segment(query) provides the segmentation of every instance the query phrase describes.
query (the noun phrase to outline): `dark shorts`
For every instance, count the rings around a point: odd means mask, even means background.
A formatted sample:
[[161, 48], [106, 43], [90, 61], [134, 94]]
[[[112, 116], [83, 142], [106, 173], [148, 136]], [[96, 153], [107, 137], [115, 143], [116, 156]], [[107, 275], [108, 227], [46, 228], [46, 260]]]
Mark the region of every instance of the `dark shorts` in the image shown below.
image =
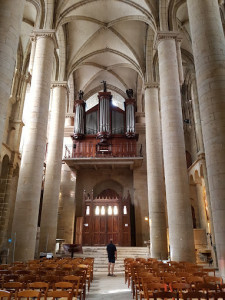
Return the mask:
[[111, 263], [115, 263], [115, 257], [108, 257], [108, 262]]

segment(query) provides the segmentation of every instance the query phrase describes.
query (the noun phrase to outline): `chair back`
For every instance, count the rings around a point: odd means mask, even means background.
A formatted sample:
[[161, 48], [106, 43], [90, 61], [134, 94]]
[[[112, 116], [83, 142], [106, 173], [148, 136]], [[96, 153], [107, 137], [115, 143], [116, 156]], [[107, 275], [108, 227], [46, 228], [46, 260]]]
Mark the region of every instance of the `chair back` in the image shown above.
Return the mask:
[[19, 291], [16, 296], [16, 299], [25, 298], [27, 298], [27, 300], [31, 298], [37, 298], [37, 300], [40, 300], [41, 294], [39, 291], [31, 290], [26, 290], [22, 291]]
[[11, 293], [9, 291], [1, 290], [0, 291], [0, 299], [7, 298], [9, 300], [11, 299]]
[[50, 298], [52, 298], [54, 300], [60, 298], [67, 298], [65, 299], [70, 300], [72, 297], [71, 293], [67, 291], [51, 291], [47, 293], [45, 297], [45, 299]]
[[208, 299], [208, 295], [207, 294], [202, 292], [195, 291], [193, 292], [182, 293], [182, 298], [185, 299], [196, 299], [200, 300], [203, 299]]

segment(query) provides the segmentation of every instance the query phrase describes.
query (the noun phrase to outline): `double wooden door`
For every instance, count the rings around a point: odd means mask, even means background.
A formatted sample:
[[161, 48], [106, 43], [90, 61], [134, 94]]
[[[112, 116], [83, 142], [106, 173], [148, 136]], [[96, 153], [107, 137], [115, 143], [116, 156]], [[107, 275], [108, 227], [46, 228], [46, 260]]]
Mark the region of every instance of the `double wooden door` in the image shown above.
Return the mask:
[[[116, 206], [116, 210], [119, 211], [118, 206], [114, 203], [116, 205], [107, 205], [107, 204], [103, 206], [101, 205], [94, 204], [93, 208], [92, 229], [92, 244], [95, 245], [104, 245], [108, 244], [109, 240], [112, 238], [114, 243], [117, 244], [119, 243], [119, 229], [120, 217], [117, 212], [117, 214], [113, 214], [113, 209], [111, 214], [108, 214], [109, 211], [110, 213], [111, 207], [115, 208]], [[98, 207], [101, 207], [99, 215], [96, 215], [96, 211], [98, 211]]]
[[130, 233], [130, 203], [129, 199], [113, 198], [99, 198], [91, 199], [91, 197], [84, 199], [83, 217], [83, 221], [82, 244], [84, 245], [95, 246], [99, 245], [100, 246], [107, 245], [112, 237], [114, 244], [124, 246], [130, 246], [131, 242]]

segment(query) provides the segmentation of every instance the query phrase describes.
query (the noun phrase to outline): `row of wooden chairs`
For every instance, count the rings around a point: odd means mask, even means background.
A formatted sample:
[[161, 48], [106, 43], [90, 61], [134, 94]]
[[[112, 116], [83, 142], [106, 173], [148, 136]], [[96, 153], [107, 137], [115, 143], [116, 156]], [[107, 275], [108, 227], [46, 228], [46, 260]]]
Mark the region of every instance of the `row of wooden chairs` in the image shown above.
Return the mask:
[[45, 286], [48, 285], [48, 289], [54, 290], [60, 284], [64, 284], [64, 290], [67, 284], [72, 290], [72, 286], [75, 285], [75, 280], [79, 279], [79, 294], [81, 300], [81, 298], [85, 299], [86, 291], [86, 283], [89, 291], [90, 285], [93, 279], [93, 270], [94, 258], [77, 258], [73, 259], [65, 259], [37, 260], [29, 261], [28, 263], [16, 262], [11, 265], [1, 265], [0, 274], [0, 282], [2, 289], [11, 289], [8, 291], [14, 291], [13, 295], [22, 290], [31, 288], [31, 284], [37, 284]]
[[[70, 292], [66, 291], [50, 291], [45, 294], [44, 297], [45, 300], [50, 299], [54, 300], [62, 298], [64, 299], [71, 300], [75, 300], [78, 298], [72, 296], [74, 295]], [[35, 299], [40, 300], [42, 296], [42, 295], [39, 291], [31, 290], [25, 290], [17, 293], [15, 299], [19, 299], [18, 300], [23, 298], [32, 299], [37, 298]], [[0, 297], [1, 299], [6, 298], [7, 300], [11, 300], [12, 296], [11, 292], [0, 290]]]
[[20, 282], [9, 282], [4, 284], [3, 286], [3, 290], [10, 292], [12, 296], [16, 297], [16, 295], [20, 292], [24, 290], [38, 290], [41, 294], [42, 297], [46, 295], [49, 291], [53, 290], [54, 291], [59, 290], [63, 291], [66, 290], [70, 292], [73, 296], [74, 297], [78, 297], [85, 299], [85, 285], [81, 277], [77, 276], [68, 276], [69, 281], [55, 282], [53, 286], [51, 283], [43, 282], [32, 282], [26, 285], [24, 283]]
[[[125, 283], [128, 283], [128, 287], [131, 287], [132, 292], [137, 300], [139, 295], [141, 300], [144, 296], [144, 285], [153, 298], [154, 285], [158, 285], [160, 292], [164, 291], [177, 292], [182, 293], [184, 288], [186, 292], [202, 292], [208, 295], [214, 295], [225, 291], [225, 286], [222, 281], [222, 278], [214, 276], [209, 276], [209, 271], [204, 272], [204, 269], [194, 264], [182, 262], [180, 263], [172, 262], [164, 263], [155, 259], [146, 259], [142, 258], [134, 259], [128, 258], [124, 260], [125, 270]], [[177, 290], [180, 285], [180, 290], [178, 291]], [[147, 291], [145, 297], [147, 299]], [[191, 265], [193, 269], [190, 269]]]
[[[199, 299], [197, 300], [205, 299], [209, 299], [208, 295], [202, 292], [195, 291], [193, 292], [189, 292], [178, 294], [180, 293], [172, 292], [165, 291], [163, 292], [153, 292], [152, 297], [154, 300], [161, 299], [178, 299], [176, 300], [182, 299], [186, 300], [191, 299]], [[221, 292], [214, 295], [213, 299], [225, 299], [225, 293], [223, 292]], [[146, 298], [146, 300], [149, 300], [149, 298]]]

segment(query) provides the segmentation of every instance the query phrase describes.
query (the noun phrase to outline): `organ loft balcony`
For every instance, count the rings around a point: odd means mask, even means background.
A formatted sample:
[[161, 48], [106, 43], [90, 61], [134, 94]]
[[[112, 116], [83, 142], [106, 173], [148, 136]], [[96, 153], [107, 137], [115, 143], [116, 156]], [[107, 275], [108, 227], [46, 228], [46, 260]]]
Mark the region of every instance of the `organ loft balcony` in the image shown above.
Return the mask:
[[135, 101], [132, 97], [132, 90], [128, 90], [129, 98], [124, 101], [124, 109], [113, 105], [112, 102], [112, 94], [104, 89], [104, 92], [99, 92], [97, 104], [90, 108], [86, 108], [86, 102], [82, 100], [83, 94], [80, 90], [79, 100], [75, 100], [75, 111], [73, 134], [70, 134], [71, 140], [71, 144], [65, 144], [64, 155], [63, 161], [72, 169], [89, 168], [93, 168], [97, 169], [102, 168], [128, 168], [133, 169], [141, 166], [143, 161], [142, 146], [138, 141], [138, 136], [135, 132], [135, 122], [134, 118], [135, 108]]

